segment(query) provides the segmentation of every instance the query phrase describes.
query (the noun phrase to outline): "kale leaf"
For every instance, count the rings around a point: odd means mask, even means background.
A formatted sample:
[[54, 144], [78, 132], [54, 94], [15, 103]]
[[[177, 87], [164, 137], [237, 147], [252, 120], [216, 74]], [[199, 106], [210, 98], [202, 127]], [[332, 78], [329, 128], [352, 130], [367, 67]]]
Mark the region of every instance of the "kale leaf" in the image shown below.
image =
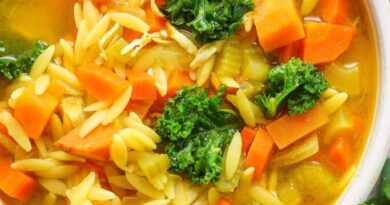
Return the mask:
[[219, 89], [216, 95], [209, 97], [208, 92], [205, 88], [195, 86], [190, 88], [185, 87], [178, 92], [175, 98], [170, 99], [164, 108], [162, 117], [157, 121], [156, 130], [166, 144], [165, 150], [170, 159], [170, 171], [188, 176], [193, 183], [202, 184], [214, 183], [218, 181], [222, 171], [223, 151], [224, 147], [231, 141], [233, 134], [239, 130], [242, 125], [241, 120], [234, 111], [227, 109], [219, 109], [223, 103], [222, 96], [225, 90], [224, 88]]
[[[0, 74], [4, 76], [6, 78], [10, 80], [14, 80], [18, 78], [21, 74], [29, 72], [36, 59], [43, 51], [43, 50], [47, 48], [47, 44], [41, 41], [36, 41], [38, 42], [34, 43], [31, 49], [27, 51], [23, 54], [18, 57], [10, 56], [4, 56], [0, 57]], [[5, 48], [3, 43], [1, 41], [0, 46], [0, 56], [4, 51], [5, 53]]]
[[288, 114], [293, 115], [301, 114], [308, 110], [313, 108], [320, 95], [328, 88], [327, 82], [321, 73], [317, 72], [315, 67], [311, 64], [304, 64], [299, 58], [294, 58], [287, 63], [278, 65], [269, 71], [267, 84], [268, 90], [255, 96], [256, 103], [260, 106], [267, 116], [271, 118], [275, 117], [278, 111], [284, 102], [287, 102]]
[[194, 34], [196, 41], [203, 44], [212, 41], [224, 39], [233, 34], [239, 27], [245, 13], [253, 9], [254, 5], [252, 0], [167, 0], [165, 6], [162, 10], [172, 24], [184, 29], [190, 29], [193, 34]]

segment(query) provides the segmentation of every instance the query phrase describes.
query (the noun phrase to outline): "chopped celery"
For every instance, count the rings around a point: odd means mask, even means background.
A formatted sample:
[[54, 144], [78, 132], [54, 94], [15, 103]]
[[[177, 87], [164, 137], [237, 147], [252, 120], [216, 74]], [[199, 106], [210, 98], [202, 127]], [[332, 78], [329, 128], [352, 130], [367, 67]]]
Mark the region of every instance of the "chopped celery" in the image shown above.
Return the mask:
[[217, 58], [216, 64], [215, 71], [218, 75], [226, 77], [234, 77], [238, 75], [242, 66], [242, 61], [243, 53], [241, 47], [241, 42], [239, 38], [235, 36], [234, 36], [226, 40], [225, 44]]
[[308, 158], [309, 157], [317, 153], [319, 149], [318, 141], [318, 137], [317, 134], [313, 134], [313, 135], [303, 140], [298, 142], [287, 148], [274, 154], [270, 161], [270, 166], [273, 167], [280, 167], [289, 165], [294, 164]]
[[360, 71], [359, 64], [357, 63], [351, 64], [341, 65], [334, 63], [329, 66], [328, 66], [324, 72], [325, 78], [328, 80], [329, 86], [334, 88], [340, 91], [345, 92], [350, 96], [353, 97], [357, 96], [361, 93], [360, 86]]
[[242, 91], [249, 99], [253, 100], [253, 99], [255, 95], [256, 94], [263, 90], [264, 86], [264, 84], [262, 82], [258, 81], [244, 81], [240, 86], [240, 90], [242, 90]]
[[242, 77], [245, 79], [253, 80], [257, 80], [264, 83], [267, 77], [268, 70], [270, 69], [270, 64], [266, 58], [264, 53], [260, 47], [256, 45], [253, 45], [244, 50], [243, 60], [242, 71]]

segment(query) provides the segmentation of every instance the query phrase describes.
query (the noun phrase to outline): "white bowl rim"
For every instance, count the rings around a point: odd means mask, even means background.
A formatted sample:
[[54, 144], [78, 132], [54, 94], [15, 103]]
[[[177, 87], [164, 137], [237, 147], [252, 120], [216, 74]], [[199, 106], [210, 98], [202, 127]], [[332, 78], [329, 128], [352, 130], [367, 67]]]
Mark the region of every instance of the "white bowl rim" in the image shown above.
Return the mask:
[[378, 89], [376, 103], [376, 111], [369, 139], [367, 142], [363, 156], [358, 169], [354, 178], [339, 199], [336, 204], [343, 205], [356, 205], [366, 200], [376, 183], [387, 156], [388, 151], [390, 147], [390, 90], [390, 36], [388, 35], [390, 32], [390, 2], [387, 0], [370, 0], [366, 2], [370, 15], [377, 45], [378, 65], [380, 69], [378, 73]]

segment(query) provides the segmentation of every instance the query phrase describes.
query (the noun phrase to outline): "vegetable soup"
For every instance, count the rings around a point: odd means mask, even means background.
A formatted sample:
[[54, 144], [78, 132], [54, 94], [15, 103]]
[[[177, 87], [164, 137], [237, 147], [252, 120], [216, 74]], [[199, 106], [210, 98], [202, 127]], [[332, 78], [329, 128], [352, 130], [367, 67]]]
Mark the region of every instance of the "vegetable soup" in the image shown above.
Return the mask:
[[207, 204], [212, 205], [323, 205], [334, 204], [355, 175], [369, 134], [375, 109], [378, 70], [373, 35], [363, 1], [341, 0], [195, 0], [97, 0], [59, 1], [31, 0], [27, 2], [19, 0], [1, 0], [0, 6], [0, 198], [7, 204], [132, 205], [136, 204], [159, 205]]

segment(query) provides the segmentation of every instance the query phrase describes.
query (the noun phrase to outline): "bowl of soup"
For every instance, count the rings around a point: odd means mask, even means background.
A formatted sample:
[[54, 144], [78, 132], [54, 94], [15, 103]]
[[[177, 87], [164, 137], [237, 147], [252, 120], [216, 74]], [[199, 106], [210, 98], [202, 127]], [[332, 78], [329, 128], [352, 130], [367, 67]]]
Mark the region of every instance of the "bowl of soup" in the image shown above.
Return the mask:
[[386, 106], [390, 101], [388, 93], [390, 48], [386, 24], [390, 14], [386, 0], [372, 2], [345, 0], [211, 0], [205, 1], [165, 0], [82, 0], [75, 1], [15, 0], [2, 0], [0, 7], [0, 203], [12, 205], [16, 204], [127, 205], [139, 204], [156, 205], [183, 205], [188, 204], [233, 205], [262, 204], [266, 205], [357, 204], [364, 201], [376, 182], [390, 145], [388, 138], [390, 126], [386, 125], [390, 111]]

